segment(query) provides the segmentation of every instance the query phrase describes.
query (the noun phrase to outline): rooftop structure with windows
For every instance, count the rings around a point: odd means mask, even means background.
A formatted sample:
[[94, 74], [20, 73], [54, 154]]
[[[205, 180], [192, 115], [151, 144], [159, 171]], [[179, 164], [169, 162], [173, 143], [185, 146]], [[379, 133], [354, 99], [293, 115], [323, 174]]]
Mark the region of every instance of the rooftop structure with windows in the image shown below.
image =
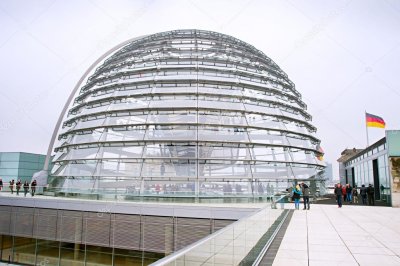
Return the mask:
[[99, 63], [93, 65], [93, 71], [88, 70], [72, 94], [66, 112], [62, 114], [60, 128], [56, 128], [58, 139], [50, 148], [55, 154], [49, 180], [50, 188], [59, 193], [157, 195], [213, 196], [230, 195], [252, 195], [266, 191], [268, 187], [285, 186], [291, 180], [312, 178], [318, 181], [325, 164], [316, 158], [322, 154], [318, 147], [320, 141], [315, 134], [317, 129], [311, 122], [311, 115], [292, 81], [269, 57], [249, 44], [227, 35], [203, 30], [174, 30], [133, 39], [108, 52]]

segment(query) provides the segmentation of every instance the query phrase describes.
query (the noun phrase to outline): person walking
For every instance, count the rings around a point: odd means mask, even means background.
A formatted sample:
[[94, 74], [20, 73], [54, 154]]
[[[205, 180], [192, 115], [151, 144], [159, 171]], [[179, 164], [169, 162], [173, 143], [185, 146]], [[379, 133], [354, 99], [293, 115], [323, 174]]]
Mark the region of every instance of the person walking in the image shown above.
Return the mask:
[[340, 186], [342, 190], [343, 200], [343, 202], [346, 202], [347, 197], [346, 194], [347, 194], [346, 191], [347, 193], [346, 186], [344, 185], [342, 186], [341, 184]]
[[14, 190], [14, 179], [12, 179], [9, 183], [9, 187], [11, 191], [11, 194], [13, 194]]
[[357, 186], [354, 186], [352, 190], [352, 195], [353, 203], [358, 204], [359, 200], [358, 202], [358, 193]]
[[0, 191], [4, 190], [3, 189], [3, 182], [1, 178], [0, 179]]
[[302, 183], [302, 192], [303, 196], [304, 206], [303, 210], [310, 210], [310, 200], [309, 202], [310, 191], [308, 185], [304, 183]]
[[342, 187], [340, 183], [338, 183], [334, 190], [334, 195], [335, 193], [337, 203], [339, 208], [343, 207], [342, 206], [342, 200], [343, 192]]
[[372, 185], [373, 184], [369, 184], [368, 188], [367, 189], [368, 201], [368, 205], [373, 206], [375, 205], [374, 194], [375, 193], [374, 188]]
[[31, 193], [32, 197], [33, 197], [36, 191], [36, 188], [37, 184], [36, 180], [33, 180], [31, 183]]
[[350, 184], [347, 184], [346, 187], [346, 201], [350, 203], [352, 203], [352, 188]]
[[364, 184], [363, 184], [361, 188], [360, 189], [360, 193], [362, 200], [362, 204], [365, 205], [367, 204], [367, 189]]
[[297, 185], [293, 188], [293, 200], [295, 204], [295, 209], [299, 210], [300, 199], [301, 193], [300, 187], [301, 186]]
[[25, 181], [23, 185], [24, 193], [25, 198], [26, 196], [29, 191], [29, 182], [27, 181]]
[[18, 196], [19, 194], [19, 190], [20, 192], [21, 186], [22, 184], [20, 179], [19, 178], [16, 184], [16, 190]]

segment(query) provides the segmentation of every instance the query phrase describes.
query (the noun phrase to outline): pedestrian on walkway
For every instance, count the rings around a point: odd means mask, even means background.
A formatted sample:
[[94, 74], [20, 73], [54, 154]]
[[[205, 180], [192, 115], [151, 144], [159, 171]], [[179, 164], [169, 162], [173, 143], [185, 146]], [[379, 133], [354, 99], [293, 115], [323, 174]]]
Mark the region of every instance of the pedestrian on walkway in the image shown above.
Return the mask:
[[362, 204], [365, 205], [367, 204], [367, 189], [364, 184], [363, 184], [361, 188], [360, 189], [360, 193], [362, 200]]
[[11, 191], [11, 194], [13, 194], [14, 190], [14, 179], [12, 179], [9, 183], [9, 187]]
[[355, 185], [352, 190], [352, 195], [353, 203], [358, 204], [359, 200], [358, 199], [358, 193], [357, 186]]
[[295, 209], [299, 210], [300, 198], [301, 194], [301, 190], [299, 185], [296, 185], [293, 189], [293, 200], [295, 203]]
[[25, 181], [23, 186], [24, 190], [24, 195], [26, 198], [26, 196], [29, 191], [29, 182], [27, 181]]
[[337, 203], [339, 208], [343, 207], [342, 206], [342, 200], [343, 192], [342, 187], [340, 183], [338, 183], [335, 188], [334, 191], [334, 195], [335, 193]]
[[304, 183], [300, 184], [302, 185], [302, 192], [303, 196], [304, 206], [303, 210], [310, 210], [310, 200], [309, 202], [310, 191], [308, 185]]
[[369, 183], [369, 187], [367, 189], [368, 201], [368, 205], [373, 206], [375, 205], [374, 194], [375, 193], [374, 188], [371, 183], [370, 185]]
[[352, 203], [352, 188], [350, 184], [347, 184], [346, 187], [346, 201], [350, 203]]
[[16, 184], [16, 190], [18, 196], [19, 194], [19, 190], [20, 192], [21, 186], [22, 184], [20, 179], [19, 179]]
[[33, 197], [36, 191], [36, 186], [37, 184], [36, 180], [33, 180], [31, 183], [31, 193], [32, 197]]
[[347, 193], [346, 186], [344, 185], [342, 186], [341, 184], [340, 186], [342, 190], [343, 200], [343, 202], [346, 202], [347, 198], [346, 193], [347, 195], [346, 191]]
[[1, 178], [0, 179], [0, 191], [2, 191], [3, 187], [3, 182]]

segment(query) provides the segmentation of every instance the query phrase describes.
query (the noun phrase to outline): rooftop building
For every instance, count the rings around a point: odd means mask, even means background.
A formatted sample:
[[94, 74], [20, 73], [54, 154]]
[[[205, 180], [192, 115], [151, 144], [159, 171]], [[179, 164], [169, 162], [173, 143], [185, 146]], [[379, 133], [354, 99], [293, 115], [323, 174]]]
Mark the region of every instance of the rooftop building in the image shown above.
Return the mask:
[[49, 184], [54, 193], [158, 195], [182, 195], [196, 197], [226, 195], [251, 195], [265, 191], [270, 187], [287, 187], [287, 183], [296, 180], [319, 179], [325, 164], [316, 158], [322, 154], [318, 148], [320, 141], [315, 135], [316, 129], [298, 90], [284, 72], [266, 55], [249, 44], [230, 36], [214, 32], [198, 30], [177, 30], [149, 35], [133, 39], [106, 54], [81, 81], [72, 93], [64, 113], [60, 117], [60, 128], [56, 128], [58, 141], [50, 147], [55, 153]]

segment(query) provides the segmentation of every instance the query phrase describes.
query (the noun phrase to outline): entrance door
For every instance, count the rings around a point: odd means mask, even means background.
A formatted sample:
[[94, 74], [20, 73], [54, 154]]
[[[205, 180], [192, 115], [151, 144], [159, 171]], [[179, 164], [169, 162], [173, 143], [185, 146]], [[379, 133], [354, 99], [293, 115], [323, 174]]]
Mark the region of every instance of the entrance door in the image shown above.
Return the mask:
[[376, 159], [374, 160], [373, 161], [373, 172], [374, 184], [375, 198], [376, 200], [380, 200], [380, 193], [379, 189], [380, 185], [379, 178], [378, 164], [378, 160]]

